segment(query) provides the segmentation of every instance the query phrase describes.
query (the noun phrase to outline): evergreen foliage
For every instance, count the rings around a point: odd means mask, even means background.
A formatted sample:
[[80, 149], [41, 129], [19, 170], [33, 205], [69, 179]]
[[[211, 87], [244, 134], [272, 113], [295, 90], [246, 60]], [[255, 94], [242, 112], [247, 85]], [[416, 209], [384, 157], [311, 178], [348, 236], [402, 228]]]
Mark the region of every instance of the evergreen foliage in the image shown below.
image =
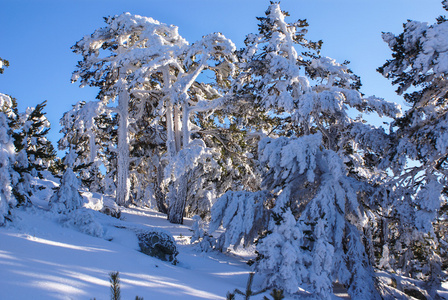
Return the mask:
[[9, 67], [9, 61], [5, 59], [2, 59], [0, 56], [0, 74], [3, 74], [5, 67]]
[[7, 217], [10, 212], [10, 209], [16, 205], [17, 201], [14, 195], [13, 190], [14, 181], [17, 175], [13, 170], [13, 166], [15, 159], [15, 149], [12, 136], [12, 128], [10, 128], [11, 121], [15, 118], [13, 99], [5, 94], [0, 94], [0, 226], [4, 224], [8, 217]]
[[53, 146], [47, 137], [50, 128], [50, 124], [43, 111], [46, 105], [45, 101], [33, 108], [28, 108], [24, 114], [16, 114], [16, 118], [11, 122], [13, 130], [14, 145], [16, 149], [17, 157], [14, 165], [14, 169], [19, 176], [14, 188], [15, 195], [20, 204], [25, 204], [30, 203], [30, 198], [35, 191], [39, 189], [39, 185], [33, 182], [34, 177], [41, 179], [45, 177], [44, 173], [53, 168], [56, 157], [56, 153]]
[[[348, 106], [362, 112], [374, 112], [392, 117], [399, 115], [399, 106], [374, 97], [366, 98], [358, 91], [360, 85], [359, 78], [350, 71], [345, 63], [340, 65], [331, 58], [319, 56], [320, 42], [310, 42], [305, 39], [307, 21], [285, 23], [286, 12], [282, 12], [278, 3], [269, 5], [265, 18], [260, 18], [259, 33], [248, 35], [245, 48], [240, 51], [244, 73], [238, 78], [243, 88], [237, 92], [255, 94], [245, 98], [252, 101], [252, 106], [274, 119], [263, 124], [279, 124], [268, 132], [270, 138], [261, 139], [256, 152], [262, 173], [261, 188], [269, 200], [256, 209], [258, 218], [264, 215], [270, 216], [270, 221], [249, 224], [261, 224], [255, 232], [265, 232], [258, 241], [257, 248], [259, 255], [255, 269], [266, 276], [265, 286], [280, 288], [289, 293], [297, 293], [299, 286], [323, 299], [331, 295], [333, 282], [338, 280], [347, 286], [352, 297], [375, 299], [380, 297], [374, 286], [373, 272], [362, 241], [366, 217], [364, 209], [370, 202], [361, 202], [357, 195], [363, 193], [371, 196], [371, 182], [375, 182], [380, 166], [373, 167], [371, 157], [381, 157], [383, 148], [373, 142], [380, 140], [386, 141], [385, 146], [391, 145], [385, 132], [367, 125], [360, 119], [352, 119], [348, 112]], [[235, 221], [242, 218], [232, 204], [222, 205], [228, 194], [218, 199], [212, 210], [212, 230], [222, 225], [226, 230], [219, 239], [229, 240], [224, 246], [229, 246], [232, 242], [238, 245], [242, 232], [249, 232], [242, 222]], [[250, 244], [254, 239], [244, 237], [245, 244]], [[358, 260], [350, 260], [349, 253]], [[295, 47], [301, 48], [300, 55]]]
[[[72, 109], [64, 114], [60, 121], [62, 137], [58, 142], [58, 149], [67, 151], [67, 156], [72, 148], [77, 155], [72, 167], [82, 181], [84, 185], [88, 187], [91, 192], [104, 192], [103, 181], [104, 176], [99, 169], [101, 160], [100, 159], [103, 154], [101, 151], [100, 143], [101, 131], [96, 120], [104, 112], [100, 102], [78, 102]], [[107, 139], [111, 139], [111, 135]]]
[[[411, 106], [401, 118], [397, 118], [391, 125], [391, 134], [397, 145], [389, 154], [389, 160], [395, 176], [384, 185], [388, 197], [383, 197], [379, 204], [383, 208], [378, 218], [381, 223], [380, 244], [387, 252], [381, 259], [381, 266], [401, 271], [410, 277], [426, 279], [433, 297], [435, 288], [439, 286], [442, 273], [441, 263], [446, 257], [446, 236], [440, 230], [446, 226], [447, 186], [448, 175], [447, 104], [448, 91], [446, 81], [448, 61], [448, 53], [445, 45], [448, 34], [448, 23], [444, 17], [439, 17], [435, 24], [408, 20], [403, 26], [403, 32], [397, 35], [390, 33], [383, 33], [383, 39], [392, 50], [392, 58], [377, 70], [397, 87], [397, 91]], [[444, 0], [444, 8], [448, 9]]]
[[111, 300], [121, 300], [121, 294], [120, 281], [119, 272], [117, 271], [118, 272], [113, 272], [109, 273], [110, 279], [109, 279], [111, 286], [110, 285]]
[[80, 189], [80, 181], [77, 177], [73, 171], [73, 166], [76, 160], [76, 155], [73, 149], [72, 149], [66, 157], [64, 162], [66, 167], [64, 172], [59, 186], [53, 195], [50, 200], [50, 205], [53, 210], [59, 213], [65, 213], [72, 212], [82, 207], [83, 199], [79, 191]]

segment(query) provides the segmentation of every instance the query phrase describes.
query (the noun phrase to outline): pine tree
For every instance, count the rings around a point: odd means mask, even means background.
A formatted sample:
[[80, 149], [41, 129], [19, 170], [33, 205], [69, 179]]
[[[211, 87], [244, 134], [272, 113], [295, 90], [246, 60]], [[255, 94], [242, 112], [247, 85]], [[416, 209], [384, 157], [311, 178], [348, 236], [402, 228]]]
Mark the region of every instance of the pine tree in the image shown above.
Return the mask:
[[[397, 35], [390, 33], [383, 33], [383, 40], [391, 47], [393, 57], [377, 70], [387, 78], [392, 80], [392, 84], [398, 85], [397, 91], [411, 106], [401, 118], [397, 118], [390, 126], [397, 145], [390, 153], [389, 161], [398, 163], [390, 164], [395, 176], [386, 186], [391, 197], [385, 197], [382, 206], [393, 207], [384, 212], [384, 217], [389, 219], [386, 224], [382, 239], [390, 244], [388, 250], [390, 254], [388, 263], [395, 269], [399, 269], [409, 276], [426, 278], [432, 287], [432, 294], [440, 281], [440, 253], [446, 253], [446, 237], [438, 232], [442, 227], [447, 226], [446, 221], [448, 165], [448, 141], [447, 137], [448, 119], [447, 108], [448, 86], [446, 82], [448, 54], [444, 42], [448, 36], [448, 23], [445, 17], [439, 17], [436, 24], [408, 20], [403, 26], [403, 32]], [[448, 8], [448, 3], [443, 1], [444, 9]]]
[[[225, 98], [229, 78], [233, 73], [234, 50], [236, 46], [221, 34], [216, 33], [207, 35], [190, 46], [184, 46], [183, 52], [170, 59], [165, 59], [158, 69], [149, 69], [141, 68], [147, 78], [154, 78], [158, 74], [163, 74], [157, 81], [163, 94], [162, 102], [166, 121], [165, 125], [167, 133], [166, 147], [167, 151], [166, 158], [168, 163], [164, 173], [165, 180], [164, 184], [167, 188], [168, 218], [172, 223], [182, 223], [188, 194], [188, 183], [201, 181], [205, 183], [209, 180], [199, 179], [209, 170], [213, 170], [214, 158], [213, 152], [195, 132], [201, 132], [201, 128], [195, 128], [193, 120], [201, 113], [211, 112], [221, 107]], [[199, 81], [198, 76], [207, 70], [215, 75], [215, 84], [210, 84]], [[145, 94], [151, 94], [151, 86]]]
[[13, 109], [13, 99], [5, 94], [0, 94], [0, 225], [3, 225], [11, 208], [15, 206], [17, 203], [13, 193], [13, 185], [15, 174], [13, 167], [15, 156], [15, 149], [12, 136], [12, 130], [10, 127], [11, 120], [15, 118], [15, 113]]
[[[126, 205], [129, 201], [131, 160], [136, 161], [140, 158], [130, 159], [133, 145], [131, 141], [143, 131], [137, 127], [142, 118], [141, 112], [149, 105], [150, 119], [144, 122], [149, 122], [152, 131], [157, 131], [159, 126], [163, 126], [166, 133], [165, 156], [164, 184], [167, 188], [168, 215], [171, 222], [181, 223], [185, 209], [188, 182], [197, 182], [191, 176], [198, 176], [206, 171], [203, 167], [195, 170], [190, 169], [211, 161], [210, 150], [196, 137], [192, 138], [192, 134], [196, 131], [191, 120], [200, 112], [212, 111], [222, 104], [223, 93], [233, 72], [234, 44], [218, 33], [205, 36], [199, 41], [190, 45], [178, 34], [177, 27], [165, 25], [153, 19], [127, 14], [106, 18], [107, 27], [99, 29], [93, 34], [80, 40], [73, 48], [75, 52], [84, 56], [73, 76], [73, 81], [80, 80], [82, 86], [86, 85], [97, 86], [101, 88], [98, 98], [107, 106], [111, 100], [118, 98], [118, 105], [108, 109], [118, 115], [117, 168], [117, 203]], [[215, 76], [215, 84], [199, 83], [197, 77], [206, 70]]]
[[73, 170], [73, 166], [75, 162], [76, 158], [76, 154], [73, 147], [65, 158], [64, 163], [66, 167], [62, 177], [60, 185], [50, 199], [50, 205], [53, 210], [59, 213], [64, 213], [71, 212], [81, 207], [83, 203], [83, 199], [79, 191], [80, 187], [80, 181], [77, 177]]
[[139, 205], [145, 205], [156, 208], [163, 213], [167, 213], [165, 197], [162, 191], [163, 172], [165, 165], [162, 158], [166, 151], [166, 129], [160, 123], [154, 123], [154, 111], [158, 108], [153, 106], [158, 103], [152, 103], [143, 99], [132, 97], [130, 112], [131, 118], [137, 120], [132, 126], [131, 132], [132, 136], [130, 143], [131, 147], [130, 157], [131, 155], [130, 171], [131, 191], [130, 196], [132, 203]]
[[33, 178], [38, 178], [43, 179], [47, 170], [53, 165], [56, 157], [56, 153], [53, 146], [47, 137], [50, 128], [50, 124], [43, 111], [46, 105], [45, 101], [33, 108], [28, 108], [25, 113], [17, 115], [17, 118], [12, 122], [14, 130], [13, 135], [17, 156], [14, 168], [19, 175], [19, 179], [14, 188], [15, 195], [20, 204], [29, 203], [31, 195], [39, 187], [32, 182]]
[[[259, 226], [267, 232], [258, 242], [260, 256], [256, 266], [257, 270], [272, 280], [265, 282], [267, 286], [282, 288], [292, 294], [301, 287], [324, 298], [331, 294], [333, 282], [337, 280], [346, 285], [353, 298], [374, 299], [380, 297], [374, 286], [373, 271], [362, 241], [367, 209], [375, 190], [373, 184], [377, 182], [378, 174], [385, 176], [379, 162], [392, 142], [384, 130], [368, 125], [360, 118], [353, 119], [348, 112], [349, 107], [362, 113], [371, 112], [392, 117], [399, 115], [400, 111], [398, 106], [375, 97], [366, 98], [359, 92], [360, 84], [359, 78], [351, 72], [346, 63], [340, 64], [328, 57], [321, 57], [319, 53], [321, 42], [309, 42], [305, 37], [307, 24], [304, 19], [290, 24], [285, 21], [287, 13], [281, 11], [279, 4], [273, 2], [266, 12], [266, 17], [260, 18], [259, 33], [248, 35], [245, 48], [239, 54], [244, 63], [239, 79], [243, 88], [237, 94], [252, 93], [247, 99], [253, 101], [253, 107], [273, 118], [264, 124], [272, 128], [264, 134], [270, 136], [260, 140], [257, 151], [263, 179], [260, 187], [268, 196], [261, 213], [267, 210], [272, 221]], [[226, 231], [219, 239], [246, 231], [243, 227], [235, 229], [237, 222], [228, 223], [228, 217], [239, 215], [232, 213], [233, 207], [220, 205], [212, 216], [212, 224], [224, 225]], [[274, 275], [280, 266], [290, 271], [291, 284]], [[296, 244], [289, 250], [281, 250], [291, 239], [288, 234], [295, 231], [301, 232], [295, 236]], [[295, 251], [298, 258], [305, 260], [298, 262], [292, 258]], [[277, 237], [287, 235], [281, 239], [270, 235], [274, 232]], [[282, 224], [281, 218], [285, 218], [289, 221]], [[272, 238], [278, 242], [267, 242]], [[305, 267], [297, 269], [302, 263]], [[286, 210], [290, 214], [283, 216]], [[348, 253], [357, 260], [348, 257]]]
[[105, 194], [114, 197], [116, 196], [117, 184], [117, 154], [116, 150], [118, 138], [118, 134], [117, 130], [118, 124], [118, 118], [117, 114], [105, 113], [98, 116], [96, 119], [98, 130], [98, 134], [99, 160], [103, 163], [105, 170], [104, 178], [102, 182], [102, 186]]
[[73, 170], [78, 173], [83, 183], [91, 192], [103, 192], [102, 180], [104, 176], [99, 169], [102, 162], [100, 159], [99, 137], [101, 133], [98, 127], [97, 118], [103, 113], [102, 102], [78, 102], [72, 109], [64, 114], [60, 121], [62, 128], [60, 132], [64, 135], [58, 142], [58, 149], [69, 151], [72, 147], [77, 154], [76, 159], [73, 165]]
[[111, 300], [120, 300], [121, 298], [121, 294], [120, 281], [119, 272], [117, 271], [118, 272], [113, 272], [109, 273], [110, 279], [109, 279], [111, 286], [110, 285]]
[[[177, 28], [162, 24], [150, 18], [126, 14], [105, 18], [107, 26], [97, 30], [90, 36], [85, 37], [79, 41], [72, 47], [74, 52], [83, 56], [83, 60], [78, 63], [77, 70], [73, 73], [72, 81], [81, 80], [81, 86], [87, 85], [100, 87], [98, 98], [111, 113], [117, 114], [118, 119], [117, 136], [117, 165], [116, 182], [117, 188], [116, 193], [117, 203], [121, 205], [129, 205], [130, 179], [129, 173], [130, 163], [130, 124], [135, 121], [130, 119], [129, 113], [131, 98], [131, 87], [144, 79], [135, 72], [144, 64], [155, 62], [173, 49], [178, 48], [185, 44], [184, 40], [177, 34]], [[117, 99], [118, 103], [113, 107], [107, 105]], [[97, 59], [100, 51], [102, 59]]]

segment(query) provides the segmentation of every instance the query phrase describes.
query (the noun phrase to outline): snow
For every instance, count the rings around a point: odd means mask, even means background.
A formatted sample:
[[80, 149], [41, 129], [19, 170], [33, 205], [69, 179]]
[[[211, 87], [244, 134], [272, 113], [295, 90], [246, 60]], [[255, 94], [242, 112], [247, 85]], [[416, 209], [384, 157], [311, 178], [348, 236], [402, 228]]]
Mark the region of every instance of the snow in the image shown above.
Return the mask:
[[[131, 208], [123, 210], [123, 222], [93, 211], [97, 220], [105, 229], [105, 239], [84, 234], [72, 228], [60, 226], [55, 215], [51, 212], [40, 208], [33, 207], [14, 211], [14, 222], [0, 229], [0, 298], [5, 300], [12, 299], [89, 299], [94, 297], [98, 299], [109, 299], [109, 272], [119, 271], [122, 284], [122, 299], [133, 299], [137, 295], [146, 299], [225, 299], [226, 293], [237, 288], [244, 290], [250, 268], [239, 258], [219, 253], [200, 254], [190, 245], [187, 237], [191, 235], [188, 226], [170, 224], [165, 216], [148, 209]], [[178, 257], [180, 264], [175, 266], [148, 256], [137, 251], [138, 243], [133, 232], [122, 228], [116, 228], [117, 224], [141, 228], [156, 228], [169, 231], [176, 237], [180, 253]], [[189, 218], [185, 223], [192, 225]]]

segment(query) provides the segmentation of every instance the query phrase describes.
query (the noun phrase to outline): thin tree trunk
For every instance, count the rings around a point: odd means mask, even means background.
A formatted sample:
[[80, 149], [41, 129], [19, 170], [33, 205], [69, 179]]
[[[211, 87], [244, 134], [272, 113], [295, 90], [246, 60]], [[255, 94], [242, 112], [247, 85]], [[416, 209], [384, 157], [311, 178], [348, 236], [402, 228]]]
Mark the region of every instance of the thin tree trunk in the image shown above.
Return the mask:
[[185, 100], [182, 104], [182, 129], [183, 145], [184, 147], [190, 143], [190, 137], [189, 118], [189, 113], [188, 104]]
[[119, 112], [118, 144], [117, 147], [117, 189], [116, 200], [117, 204], [122, 205], [127, 205], [129, 200], [130, 181], [129, 178], [129, 160], [130, 152], [129, 148], [128, 127], [128, 122], [129, 96], [126, 90], [125, 91], [123, 87], [119, 95], [119, 102], [117, 108]]
[[179, 105], [175, 105], [174, 108], [174, 133], [176, 149], [176, 153], [177, 153], [181, 150], [182, 146], [181, 143], [182, 133], [180, 116]]
[[168, 213], [168, 209], [165, 200], [165, 196], [161, 189], [163, 178], [163, 171], [166, 165], [160, 162], [157, 168], [157, 181], [155, 186], [155, 190], [156, 204], [159, 212], [166, 214]]
[[175, 135], [174, 136], [173, 121], [173, 107], [169, 101], [168, 99], [168, 101], [166, 111], [167, 140], [166, 142], [169, 159], [173, 158], [176, 154]]

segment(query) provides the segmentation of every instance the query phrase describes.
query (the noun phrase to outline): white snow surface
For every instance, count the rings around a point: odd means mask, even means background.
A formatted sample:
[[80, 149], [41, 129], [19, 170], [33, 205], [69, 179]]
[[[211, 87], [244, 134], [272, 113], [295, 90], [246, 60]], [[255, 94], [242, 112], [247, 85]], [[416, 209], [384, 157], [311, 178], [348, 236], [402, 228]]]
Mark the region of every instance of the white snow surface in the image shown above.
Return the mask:
[[[174, 225], [169, 223], [165, 216], [148, 209], [131, 208], [122, 210], [123, 221], [95, 212], [96, 221], [102, 224], [105, 233], [102, 239], [84, 234], [75, 229], [61, 225], [58, 221], [58, 216], [51, 212], [41, 208], [33, 208], [14, 210], [14, 222], [0, 229], [0, 299], [110, 299], [109, 282], [109, 272], [120, 271], [122, 299], [134, 299], [137, 295], [146, 299], [225, 299], [226, 293], [237, 288], [244, 290], [250, 269], [240, 257], [218, 253], [200, 254], [189, 242], [191, 220], [187, 219], [184, 225]], [[180, 253], [178, 256], [179, 264], [174, 265], [146, 255], [138, 251], [138, 243], [135, 233], [131, 230], [115, 226], [139, 229], [167, 230], [175, 236]]]
[[[237, 288], [244, 292], [250, 269], [245, 260], [254, 254], [243, 250], [230, 253], [209, 252], [201, 253], [195, 245], [190, 244], [192, 219], [184, 218], [184, 225], [171, 224], [166, 220], [166, 216], [150, 209], [142, 208], [122, 208], [122, 218], [119, 220], [89, 209], [94, 201], [101, 202], [108, 199], [95, 199], [98, 195], [90, 193], [84, 193], [85, 202], [83, 210], [88, 210], [103, 228], [105, 234], [101, 237], [96, 237], [83, 233], [61, 221], [67, 217], [53, 212], [48, 208], [48, 200], [35, 201], [33, 207], [13, 209], [12, 214], [13, 221], [0, 228], [0, 300], [29, 299], [110, 299], [109, 272], [120, 272], [121, 290], [121, 300], [133, 299], [137, 296], [147, 299], [226, 299], [226, 293]], [[179, 252], [177, 266], [140, 253], [135, 230], [148, 230], [169, 232], [175, 237]], [[350, 299], [343, 290], [335, 289], [333, 299]], [[263, 278], [256, 274], [252, 288], [255, 291], [260, 290]], [[266, 292], [250, 298], [256, 300], [270, 295]], [[244, 296], [236, 295], [236, 299], [244, 299]]]

